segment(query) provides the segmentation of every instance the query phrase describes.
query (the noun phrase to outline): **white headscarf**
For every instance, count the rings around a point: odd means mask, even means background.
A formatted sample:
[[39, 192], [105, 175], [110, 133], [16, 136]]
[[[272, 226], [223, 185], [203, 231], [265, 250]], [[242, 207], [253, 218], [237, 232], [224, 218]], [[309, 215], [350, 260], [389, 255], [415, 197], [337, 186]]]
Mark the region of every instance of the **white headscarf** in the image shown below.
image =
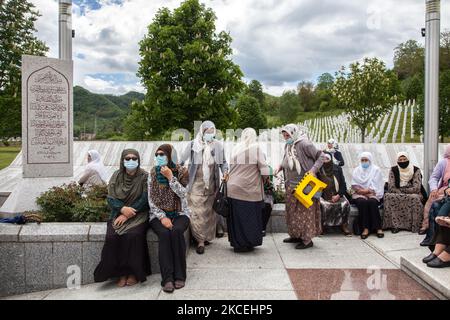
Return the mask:
[[370, 189], [374, 190], [376, 195], [378, 199], [382, 199], [384, 192], [384, 184], [383, 177], [380, 170], [377, 166], [373, 164], [373, 155], [369, 152], [362, 152], [359, 157], [359, 161], [363, 158], [369, 159], [370, 166], [366, 169], [362, 167], [361, 163], [354, 169], [352, 178], [351, 185], [355, 185], [359, 186], [363, 188]]
[[287, 160], [287, 164], [290, 170], [296, 170], [299, 175], [301, 174], [301, 166], [298, 160], [295, 147], [296, 143], [307, 138], [306, 131], [300, 130], [298, 126], [294, 124], [288, 124], [282, 128], [281, 132], [286, 132], [294, 141], [294, 143], [286, 146], [286, 150], [285, 159]]
[[257, 146], [257, 134], [254, 128], [247, 128], [242, 131], [242, 132], [239, 143], [233, 148], [232, 157], [233, 158], [242, 153], [253, 147]]
[[91, 162], [89, 162], [86, 166], [86, 170], [93, 170], [97, 172], [102, 180], [106, 183], [107, 181], [107, 175], [105, 167], [101, 161], [101, 157], [98, 151], [96, 150], [89, 150], [88, 153], [89, 154], [91, 158]]
[[[332, 138], [328, 140], [327, 145], [325, 149], [325, 151], [327, 151], [333, 154], [335, 153], [338, 147], [337, 142], [336, 143], [335, 139]], [[329, 148], [328, 144], [331, 144], [332, 146], [333, 147]]]
[[[414, 167], [410, 162], [408, 167], [404, 169], [399, 166], [398, 166], [400, 174], [400, 187], [404, 187], [408, 185], [409, 181], [413, 178], [414, 174]], [[402, 151], [397, 154], [397, 162], [400, 157], [404, 156], [405, 157], [410, 161], [409, 156], [410, 155], [406, 152]]]
[[193, 146], [192, 148], [195, 153], [203, 152], [202, 157], [202, 162], [203, 180], [205, 185], [205, 189], [209, 189], [210, 170], [209, 166], [214, 164], [214, 158], [212, 155], [212, 147], [215, 141], [215, 140], [208, 142], [204, 142], [203, 138], [205, 131], [211, 128], [215, 129], [214, 130], [214, 136], [216, 133], [216, 129], [214, 123], [210, 121], [204, 121], [201, 125], [196, 137], [193, 142]]

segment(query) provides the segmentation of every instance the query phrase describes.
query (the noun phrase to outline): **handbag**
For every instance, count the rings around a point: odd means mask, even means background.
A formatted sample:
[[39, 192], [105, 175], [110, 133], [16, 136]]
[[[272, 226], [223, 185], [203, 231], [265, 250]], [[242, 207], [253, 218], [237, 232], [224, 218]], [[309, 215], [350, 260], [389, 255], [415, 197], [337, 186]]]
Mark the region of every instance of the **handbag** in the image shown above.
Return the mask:
[[224, 217], [228, 217], [230, 213], [230, 206], [229, 201], [227, 197], [227, 184], [226, 182], [222, 182], [220, 186], [218, 191], [216, 193], [213, 206], [213, 210], [218, 214]]

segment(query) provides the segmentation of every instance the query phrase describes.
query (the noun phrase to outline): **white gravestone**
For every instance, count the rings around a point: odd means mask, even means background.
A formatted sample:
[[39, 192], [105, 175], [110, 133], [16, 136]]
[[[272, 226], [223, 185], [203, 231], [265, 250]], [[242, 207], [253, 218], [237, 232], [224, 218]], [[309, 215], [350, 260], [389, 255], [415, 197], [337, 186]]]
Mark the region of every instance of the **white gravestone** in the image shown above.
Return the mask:
[[46, 177], [73, 177], [73, 104], [72, 83], [73, 65], [72, 61], [24, 55], [22, 59], [22, 122], [23, 174], [25, 178]]

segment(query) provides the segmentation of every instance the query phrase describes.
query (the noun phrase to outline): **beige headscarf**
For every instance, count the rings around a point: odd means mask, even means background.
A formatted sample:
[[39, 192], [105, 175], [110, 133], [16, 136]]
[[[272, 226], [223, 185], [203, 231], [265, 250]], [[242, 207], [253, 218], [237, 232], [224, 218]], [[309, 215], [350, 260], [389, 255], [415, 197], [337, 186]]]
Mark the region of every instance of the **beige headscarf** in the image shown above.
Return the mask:
[[[398, 166], [400, 174], [400, 187], [404, 187], [408, 185], [409, 181], [413, 178], [414, 174], [414, 167], [410, 162], [408, 167], [404, 169], [399, 166]], [[408, 152], [402, 151], [402, 152], [398, 152], [397, 157], [397, 162], [400, 157], [405, 157], [410, 161]]]

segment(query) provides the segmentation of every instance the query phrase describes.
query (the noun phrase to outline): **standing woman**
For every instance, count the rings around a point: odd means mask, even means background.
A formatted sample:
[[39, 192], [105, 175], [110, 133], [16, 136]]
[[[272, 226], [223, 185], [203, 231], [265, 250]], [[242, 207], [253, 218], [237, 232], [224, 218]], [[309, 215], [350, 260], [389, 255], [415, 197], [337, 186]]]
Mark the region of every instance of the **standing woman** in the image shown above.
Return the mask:
[[430, 228], [430, 223], [429, 219], [430, 213], [433, 203], [441, 201], [445, 195], [445, 191], [449, 185], [448, 181], [450, 180], [450, 144], [446, 146], [444, 154], [444, 158], [439, 161], [433, 171], [431, 176], [429, 180], [430, 195], [424, 209], [424, 214], [421, 228], [418, 234], [427, 234], [425, 238], [420, 245], [424, 246], [428, 246], [433, 237], [434, 228]]
[[399, 152], [397, 155], [397, 165], [391, 168], [389, 175], [388, 186], [388, 191], [384, 196], [384, 218], [383, 229], [391, 229], [393, 234], [402, 230], [406, 230], [414, 232], [418, 232], [421, 223], [424, 208], [423, 203], [423, 197], [421, 192], [422, 182], [422, 175], [420, 169], [410, 163], [408, 152]]
[[339, 150], [339, 148], [338, 144], [335, 140], [335, 139], [332, 138], [328, 140], [326, 149], [323, 151], [326, 151], [330, 153], [332, 155], [334, 163], [341, 167], [345, 165], [345, 163], [342, 154]]
[[257, 143], [257, 132], [252, 128], [246, 128], [242, 133], [240, 142], [233, 151], [231, 159], [230, 175], [227, 184], [227, 192], [231, 207], [231, 211], [227, 221], [229, 241], [235, 252], [245, 252], [252, 251], [254, 247], [262, 245], [263, 231], [263, 219], [262, 215], [264, 206], [264, 179], [269, 176], [269, 168], [264, 154]]
[[186, 246], [184, 234], [189, 226], [189, 218], [190, 212], [187, 204], [186, 187], [189, 179], [187, 169], [174, 163], [173, 145], [163, 144], [156, 150], [155, 157], [155, 165], [150, 172], [148, 182], [148, 198], [150, 209], [150, 226], [158, 236], [159, 240], [159, 259], [162, 278], [161, 284], [164, 292], [171, 293], [176, 289], [180, 289], [185, 286], [186, 276]]
[[325, 156], [324, 163], [318, 174], [319, 179], [327, 184], [327, 186], [323, 191], [320, 201], [323, 227], [333, 227], [338, 226], [342, 228], [344, 235], [349, 236], [351, 233], [348, 228], [348, 218], [350, 211], [350, 204], [345, 196], [347, 188], [345, 178], [342, 171], [342, 168], [333, 162], [333, 158], [330, 152], [324, 152]]
[[192, 211], [191, 222], [191, 229], [193, 238], [197, 241], [197, 246], [196, 253], [203, 254], [205, 250], [205, 244], [210, 242], [216, 237], [216, 227], [219, 217], [212, 208], [214, 201], [216, 191], [220, 185], [220, 170], [226, 180], [228, 176], [228, 165], [225, 159], [223, 144], [219, 141], [215, 139], [216, 131], [214, 123], [210, 121], [204, 121], [200, 127], [199, 132], [196, 137], [188, 146], [181, 157], [180, 162], [182, 165], [189, 159], [188, 171], [189, 173], [189, 182], [187, 187], [188, 197], [188, 204]]
[[383, 197], [384, 191], [384, 184], [382, 174], [380, 170], [373, 162], [373, 155], [369, 152], [363, 152], [360, 156], [360, 165], [354, 169], [351, 185], [353, 192], [352, 198], [353, 198], [359, 212], [359, 226], [362, 231], [361, 236], [362, 239], [366, 239], [371, 232], [376, 231], [379, 238], [385, 237], [382, 228], [382, 223], [379, 208], [380, 202]]
[[127, 149], [122, 152], [120, 163], [120, 169], [115, 172], [109, 181], [107, 201], [112, 209], [110, 219], [107, 225], [107, 232], [100, 262], [94, 272], [94, 278], [96, 282], [102, 282], [112, 278], [119, 277], [118, 286], [133, 285], [137, 283], [146, 281], [146, 277], [151, 273], [146, 234], [148, 227], [148, 207], [147, 185], [148, 173], [140, 168], [140, 157], [138, 151], [131, 149]]
[[321, 216], [319, 203], [316, 199], [311, 207], [305, 208], [295, 197], [293, 193], [298, 183], [302, 180], [306, 173], [310, 173], [315, 175], [322, 166], [324, 155], [322, 151], [317, 149], [304, 133], [299, 132], [299, 128], [294, 124], [290, 124], [285, 126], [282, 130], [283, 137], [286, 142], [284, 158], [280, 167], [276, 173], [283, 169], [285, 179], [286, 197], [286, 216], [289, 238], [282, 240], [286, 243], [297, 243], [296, 249], [305, 249], [313, 246], [312, 239], [321, 234]]
[[87, 159], [88, 163], [86, 166], [82, 176], [79, 180], [80, 185], [88, 186], [101, 185], [105, 185], [107, 181], [107, 177], [106, 170], [101, 160], [100, 154], [96, 149], [88, 151]]

